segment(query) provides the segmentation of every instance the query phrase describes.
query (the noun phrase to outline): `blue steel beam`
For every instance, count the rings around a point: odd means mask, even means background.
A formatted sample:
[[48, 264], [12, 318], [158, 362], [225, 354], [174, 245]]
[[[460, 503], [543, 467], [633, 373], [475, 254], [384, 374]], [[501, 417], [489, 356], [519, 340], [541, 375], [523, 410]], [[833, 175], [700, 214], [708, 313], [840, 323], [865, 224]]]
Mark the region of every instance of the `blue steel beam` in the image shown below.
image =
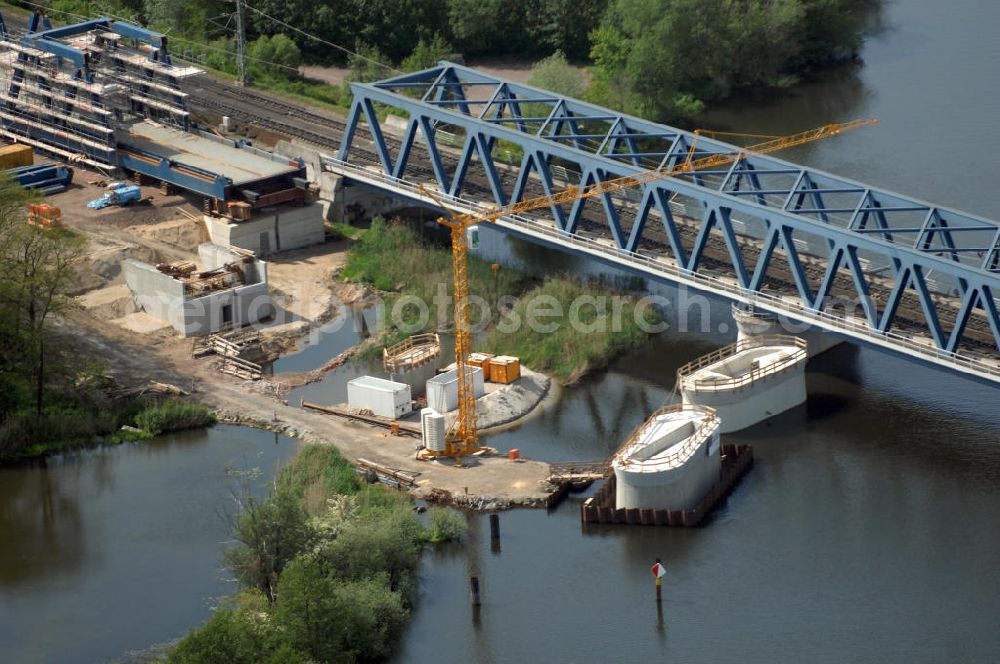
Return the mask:
[[[644, 184], [636, 195], [639, 203], [631, 230], [623, 229], [617, 208], [607, 194], [597, 197], [604, 211], [606, 230], [620, 251], [636, 251], [648, 237], [648, 216], [655, 211], [660, 218], [674, 260], [684, 271], [699, 271], [710, 236], [722, 236], [740, 285], [749, 290], [762, 289], [777, 248], [784, 254], [802, 305], [822, 312], [838, 273], [848, 272], [873, 332], [890, 331], [905, 293], [916, 295], [934, 341], [942, 350], [955, 351], [963, 335], [944, 332], [926, 276], [933, 271], [963, 284], [962, 316], [978, 308], [987, 318], [1000, 350], [1000, 327], [990, 293], [1000, 291], [1000, 223], [942, 208], [768, 156], [754, 154], [741, 162], [739, 169], [688, 174]], [[672, 166], [687, 158], [695, 137], [690, 133], [491, 76], [443, 61], [437, 67], [372, 84], [352, 84], [354, 100], [338, 158], [350, 162], [357, 129], [366, 124], [386, 174], [406, 179], [405, 164], [413, 144], [421, 140], [431, 158], [434, 175], [442, 191], [459, 196], [472, 167], [486, 180], [498, 206], [523, 199], [530, 179], [537, 178], [545, 194], [555, 192], [550, 166], [555, 162], [580, 173], [581, 184], [645, 172], [637, 157], [653, 156], [663, 165]], [[525, 154], [508, 201], [490, 150], [500, 140], [516, 145]], [[755, 265], [745, 265], [733, 221], [747, 216], [764, 221], [763, 249]], [[380, 126], [376, 105], [401, 109], [410, 119], [396, 164]], [[436, 135], [438, 126], [455, 126], [467, 136], [453, 174], [446, 173]], [[668, 202], [678, 194], [696, 205], [685, 214], [699, 224], [697, 239], [689, 252]], [[579, 233], [584, 205], [579, 199], [568, 211], [552, 205], [555, 228], [568, 235]], [[879, 312], [870, 284], [890, 285], [882, 277], [866, 272], [867, 257], [891, 267], [895, 281]], [[741, 148], [699, 136], [697, 155], [739, 152]], [[816, 255], [795, 246], [800, 236], [820, 238], [829, 255]], [[815, 291], [810, 285], [806, 269], [820, 263], [824, 277]], [[543, 118], [533, 109], [526, 116], [520, 104], [549, 104]], [[987, 232], [997, 230], [991, 246], [967, 231]], [[578, 123], [555, 132], [542, 130], [560, 121]], [[670, 144], [659, 152], [641, 142], [655, 140]], [[490, 92], [465, 95], [468, 86], [488, 87]], [[468, 108], [483, 103], [483, 111], [472, 115]], [[422, 99], [412, 97], [412, 90], [423, 90]]]

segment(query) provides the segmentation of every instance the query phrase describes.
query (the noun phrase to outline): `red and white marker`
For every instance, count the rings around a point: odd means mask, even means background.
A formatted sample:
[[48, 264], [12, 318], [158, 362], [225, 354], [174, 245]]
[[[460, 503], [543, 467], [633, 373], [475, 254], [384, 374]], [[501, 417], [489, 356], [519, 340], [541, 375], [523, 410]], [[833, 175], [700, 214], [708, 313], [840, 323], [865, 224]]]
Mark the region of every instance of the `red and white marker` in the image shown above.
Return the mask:
[[659, 579], [665, 576], [666, 572], [665, 566], [658, 562], [652, 566], [651, 571], [655, 578]]

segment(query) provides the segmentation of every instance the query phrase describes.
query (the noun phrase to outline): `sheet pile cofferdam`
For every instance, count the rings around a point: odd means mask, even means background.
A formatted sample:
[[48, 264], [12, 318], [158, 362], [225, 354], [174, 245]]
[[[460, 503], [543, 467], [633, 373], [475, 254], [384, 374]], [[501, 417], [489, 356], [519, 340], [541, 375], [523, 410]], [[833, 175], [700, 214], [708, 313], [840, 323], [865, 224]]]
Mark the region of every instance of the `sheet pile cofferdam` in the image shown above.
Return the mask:
[[678, 368], [677, 383], [685, 404], [696, 404], [713, 408], [721, 420], [720, 433], [730, 433], [744, 429], [804, 403], [807, 397], [805, 368], [808, 357], [808, 344], [803, 338], [785, 335], [748, 336]]
[[687, 404], [673, 404], [660, 408], [632, 433], [611, 460], [616, 482], [616, 504], [618, 508], [666, 509], [681, 510], [691, 509], [706, 495], [719, 480], [721, 467], [719, 431], [720, 419], [712, 408]]

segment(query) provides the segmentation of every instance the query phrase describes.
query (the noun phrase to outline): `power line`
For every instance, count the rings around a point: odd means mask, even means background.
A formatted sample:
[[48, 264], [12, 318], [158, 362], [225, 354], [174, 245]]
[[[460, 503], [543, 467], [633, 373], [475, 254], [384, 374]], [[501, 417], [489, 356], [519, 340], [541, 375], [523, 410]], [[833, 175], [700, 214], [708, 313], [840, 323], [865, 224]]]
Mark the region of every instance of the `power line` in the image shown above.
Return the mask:
[[[405, 73], [399, 69], [363, 55], [352, 50], [309, 33], [274, 17], [269, 15], [258, 9], [242, 1], [244, 7], [285, 28], [293, 31], [305, 37], [334, 48], [368, 62], [387, 69], [396, 73]], [[236, 0], [238, 4], [242, 0]]]
[[[171, 35], [170, 40], [194, 45], [198, 47], [226, 54], [235, 58], [237, 53], [230, 50], [202, 42]], [[74, 13], [63, 10], [54, 9], [26, 0], [20, 0], [22, 4], [28, 5], [36, 8], [74, 18], [78, 19], [89, 20], [94, 17]], [[248, 60], [281, 68], [299, 74], [300, 72], [298, 68], [247, 55]], [[111, 18], [128, 22], [134, 22], [134, 20], [112, 14], [103, 14]], [[178, 59], [193, 62], [197, 61], [180, 56], [172, 51], [171, 56]]]

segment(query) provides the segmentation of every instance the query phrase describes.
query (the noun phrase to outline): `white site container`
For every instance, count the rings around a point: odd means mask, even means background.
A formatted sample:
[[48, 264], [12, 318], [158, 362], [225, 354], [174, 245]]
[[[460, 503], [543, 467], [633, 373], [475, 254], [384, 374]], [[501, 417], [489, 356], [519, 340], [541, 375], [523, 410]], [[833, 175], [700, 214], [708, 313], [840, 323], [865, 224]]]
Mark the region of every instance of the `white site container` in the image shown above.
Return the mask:
[[412, 409], [411, 391], [409, 385], [370, 376], [361, 376], [348, 382], [348, 403], [351, 408], [371, 410], [375, 415], [388, 418], [395, 419], [410, 413]]
[[443, 452], [446, 446], [445, 442], [446, 430], [445, 417], [432, 408], [425, 408], [421, 410], [421, 424], [423, 443], [425, 448], [432, 451], [439, 452]]
[[[440, 413], [446, 413], [458, 408], [458, 374], [457, 368], [441, 374], [427, 381], [427, 405]], [[474, 396], [478, 399], [485, 394], [484, 374], [481, 368], [467, 365], [467, 370], [471, 372]]]

